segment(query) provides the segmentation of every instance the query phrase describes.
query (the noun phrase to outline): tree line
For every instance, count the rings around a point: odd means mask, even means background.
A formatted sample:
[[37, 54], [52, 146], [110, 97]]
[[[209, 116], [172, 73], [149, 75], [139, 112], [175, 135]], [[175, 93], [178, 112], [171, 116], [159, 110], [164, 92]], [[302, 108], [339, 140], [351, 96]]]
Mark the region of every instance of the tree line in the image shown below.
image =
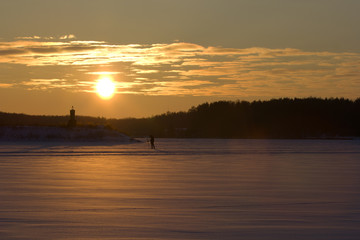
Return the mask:
[[110, 120], [111, 124], [124, 131], [134, 135], [141, 135], [150, 132], [155, 135], [161, 137], [185, 137], [208, 138], [300, 138], [323, 137], [360, 136], [360, 98], [354, 101], [348, 99], [340, 98], [323, 99], [317, 98], [293, 99], [284, 98], [265, 101], [221, 101], [210, 103], [205, 103], [190, 109], [186, 112], [170, 112], [149, 118], [137, 119], [132, 119]]
[[[111, 119], [77, 116], [77, 122], [83, 125], [93, 126], [98, 125], [106, 125], [134, 137], [146, 136], [151, 134], [157, 137], [215, 138], [304, 138], [360, 136], [360, 98], [353, 100], [338, 98], [323, 99], [319, 98], [283, 98], [264, 101], [219, 101], [211, 103], [205, 103], [192, 108], [187, 111], [177, 112], [169, 112], [151, 117], [145, 118]], [[12, 124], [31, 125], [65, 125], [69, 117], [63, 116], [32, 116], [20, 114], [10, 114], [0, 113], [0, 125]]]

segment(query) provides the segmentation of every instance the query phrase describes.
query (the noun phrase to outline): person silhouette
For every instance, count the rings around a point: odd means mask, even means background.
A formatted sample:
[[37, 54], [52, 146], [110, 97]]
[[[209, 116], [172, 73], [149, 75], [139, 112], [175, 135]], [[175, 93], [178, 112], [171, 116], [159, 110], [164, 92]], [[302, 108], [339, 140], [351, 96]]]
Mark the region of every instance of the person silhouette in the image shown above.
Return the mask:
[[149, 136], [150, 138], [151, 149], [155, 149], [154, 140], [154, 136], [152, 135]]

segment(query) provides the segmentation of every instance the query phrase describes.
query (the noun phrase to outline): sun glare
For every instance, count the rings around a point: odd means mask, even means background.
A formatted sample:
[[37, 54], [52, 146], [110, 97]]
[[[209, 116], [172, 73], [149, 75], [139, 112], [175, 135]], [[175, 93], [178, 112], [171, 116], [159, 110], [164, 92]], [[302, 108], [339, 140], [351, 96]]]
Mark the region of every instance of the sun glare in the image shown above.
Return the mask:
[[110, 99], [114, 96], [116, 88], [114, 81], [109, 77], [101, 77], [97, 82], [95, 87], [96, 89], [97, 94], [103, 99]]

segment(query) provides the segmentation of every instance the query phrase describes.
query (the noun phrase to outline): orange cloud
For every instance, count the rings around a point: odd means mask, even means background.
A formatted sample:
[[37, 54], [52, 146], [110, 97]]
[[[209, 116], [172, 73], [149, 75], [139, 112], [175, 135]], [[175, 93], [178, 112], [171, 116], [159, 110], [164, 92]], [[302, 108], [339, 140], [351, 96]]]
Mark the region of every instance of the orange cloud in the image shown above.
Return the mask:
[[[45, 73], [47, 67], [63, 68], [68, 75], [56, 78], [45, 78], [41, 76], [34, 76], [29, 80], [16, 84], [27, 88], [38, 89], [59, 88], [80, 91], [92, 91], [94, 75], [105, 74], [111, 74], [118, 75], [119, 93], [162, 95], [194, 95], [253, 96], [261, 94], [268, 96], [289, 96], [307, 94], [317, 96], [317, 92], [333, 94], [337, 91], [340, 96], [351, 97], [357, 97], [356, 92], [360, 92], [360, 53], [307, 52], [290, 48], [279, 49], [257, 48], [248, 48], [244, 49], [215, 47], [211, 46], [207, 47], [191, 43], [179, 42], [168, 44], [158, 44], [144, 45], [136, 44], [122, 45], [110, 44], [100, 41], [74, 41], [75, 35], [63, 35], [58, 41], [40, 39], [36, 36], [10, 42], [0, 42], [0, 64], [10, 64], [44, 68]], [[10, 87], [15, 86], [3, 80], [0, 75], [1, 87]]]

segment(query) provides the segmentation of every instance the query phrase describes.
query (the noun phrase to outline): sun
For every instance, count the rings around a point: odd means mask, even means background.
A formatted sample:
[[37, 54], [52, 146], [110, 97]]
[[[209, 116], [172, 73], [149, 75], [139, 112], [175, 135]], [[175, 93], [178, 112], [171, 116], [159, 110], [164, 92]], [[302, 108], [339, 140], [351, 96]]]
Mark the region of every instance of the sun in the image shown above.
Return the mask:
[[96, 92], [101, 98], [106, 100], [110, 99], [114, 96], [116, 88], [116, 86], [113, 80], [109, 77], [101, 77], [97, 82], [95, 87], [96, 91]]

